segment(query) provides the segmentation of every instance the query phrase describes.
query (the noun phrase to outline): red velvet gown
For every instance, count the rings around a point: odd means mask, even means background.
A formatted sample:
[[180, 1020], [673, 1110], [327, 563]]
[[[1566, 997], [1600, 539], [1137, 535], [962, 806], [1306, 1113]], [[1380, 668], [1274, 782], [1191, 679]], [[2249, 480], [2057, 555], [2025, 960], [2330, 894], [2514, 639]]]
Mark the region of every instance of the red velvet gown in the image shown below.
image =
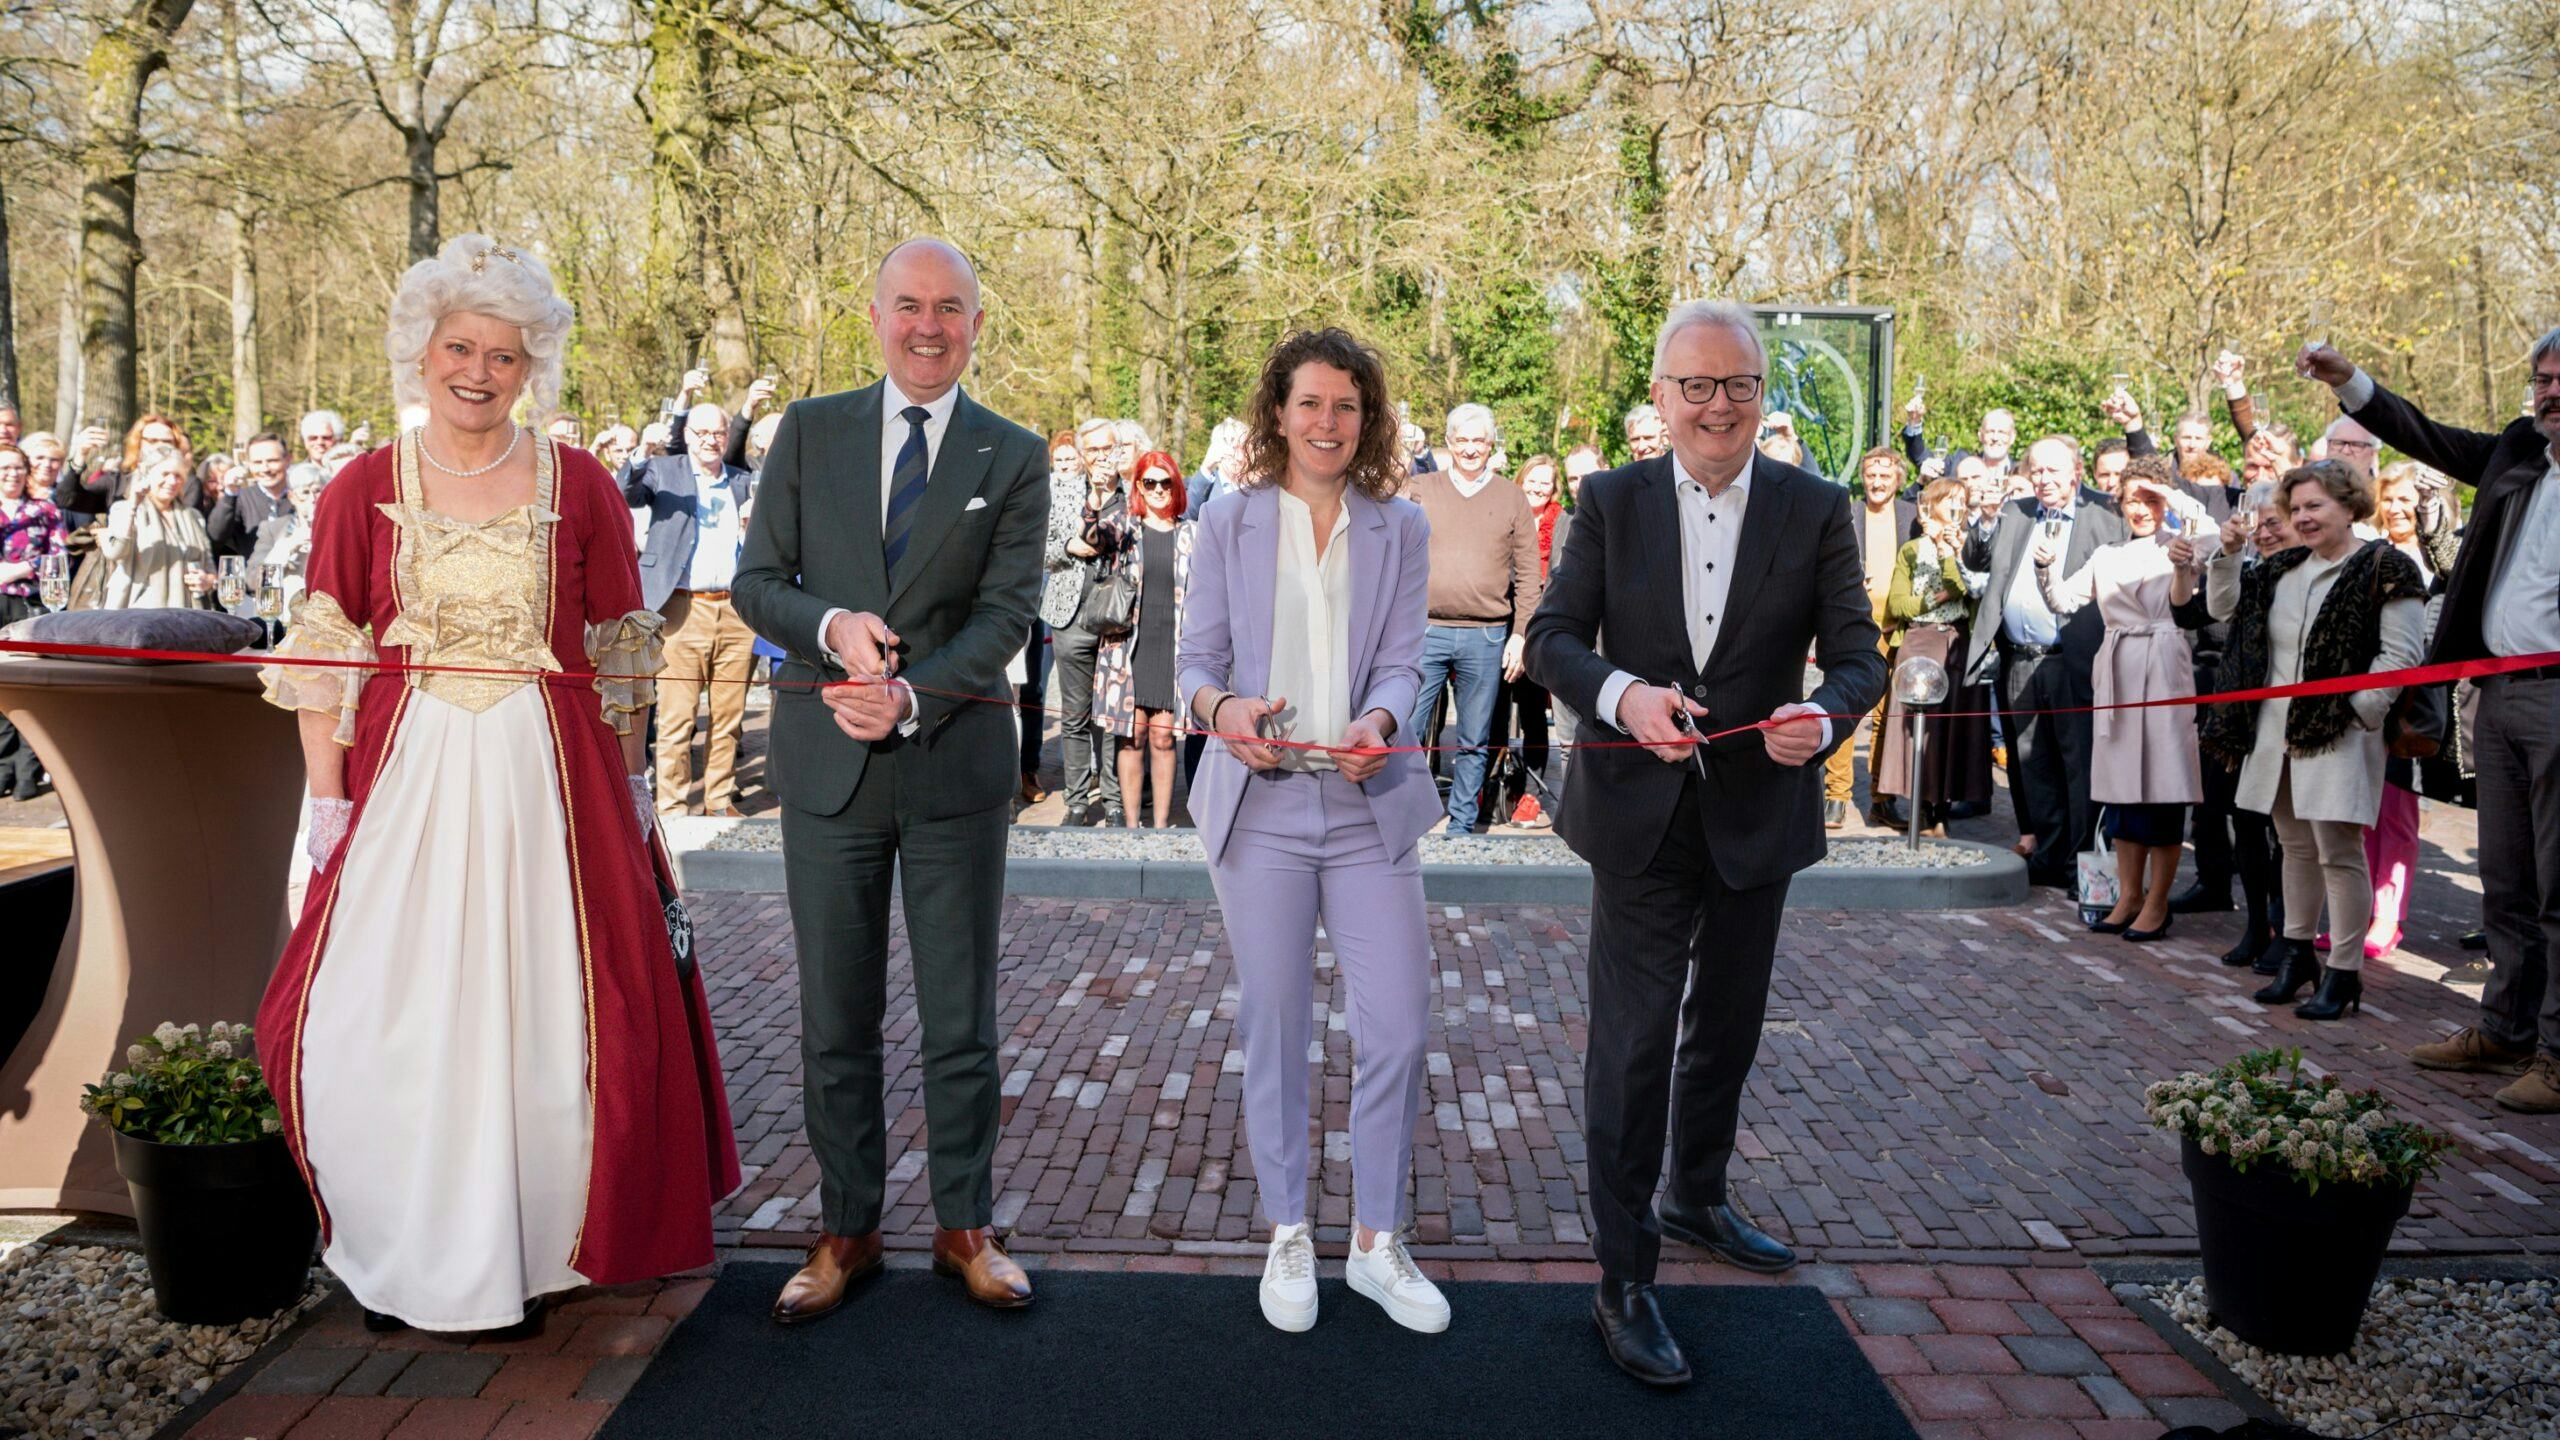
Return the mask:
[[[710, 1264], [712, 1206], [741, 1180], [719, 1060], [700, 977], [679, 979], [671, 959], [650, 849], [628, 788], [619, 737], [649, 702], [655, 673], [659, 616], [643, 608], [627, 510], [604, 469], [585, 452], [538, 440], [535, 503], [473, 525], [425, 509], [414, 434], [348, 466], [317, 506], [305, 602], [267, 678], [276, 704], [338, 715], [354, 821], [328, 868], [315, 871], [300, 919], [259, 1010], [257, 1039], [292, 1148], [321, 1211], [330, 1264], [362, 1302], [430, 1329], [473, 1329], [510, 1320], [522, 1300], [584, 1282], [616, 1284]], [[293, 657], [520, 672], [484, 675], [295, 667]]]

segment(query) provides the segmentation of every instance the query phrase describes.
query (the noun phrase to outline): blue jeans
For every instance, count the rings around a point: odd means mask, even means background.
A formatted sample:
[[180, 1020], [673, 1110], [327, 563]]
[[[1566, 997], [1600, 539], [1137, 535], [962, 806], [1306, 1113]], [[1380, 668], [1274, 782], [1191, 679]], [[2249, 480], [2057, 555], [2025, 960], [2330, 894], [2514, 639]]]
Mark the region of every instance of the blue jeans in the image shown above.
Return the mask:
[[1453, 755], [1447, 809], [1452, 834], [1468, 831], [1476, 825], [1478, 796], [1488, 764], [1486, 745], [1499, 688], [1502, 654], [1509, 633], [1507, 625], [1448, 625], [1433, 623], [1428, 628], [1422, 660], [1420, 691], [1405, 733], [1417, 737], [1427, 735], [1445, 684], [1455, 689], [1455, 723], [1444, 732], [1444, 744], [1467, 747]]

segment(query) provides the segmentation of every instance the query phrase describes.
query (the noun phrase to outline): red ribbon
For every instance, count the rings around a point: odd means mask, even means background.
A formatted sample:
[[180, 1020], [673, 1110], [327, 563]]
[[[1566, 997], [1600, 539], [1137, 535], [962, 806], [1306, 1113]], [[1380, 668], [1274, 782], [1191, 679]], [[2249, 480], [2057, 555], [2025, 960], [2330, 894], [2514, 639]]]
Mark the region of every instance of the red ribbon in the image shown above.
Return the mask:
[[[2026, 717], [2311, 697], [2444, 683], [2560, 665], [2560, 651], [2515, 657], [2489, 657], [2210, 694], [2034, 710], [1994, 711], [1921, 711], [1929, 718]], [[278, 656], [262, 652], [242, 654], [145, 649], [52, 642], [0, 640], [0, 653], [154, 662], [351, 669], [387, 673], [442, 673], [576, 682], [597, 680], [648, 681], [658, 676], [587, 671], [545, 671], [511, 667], [476, 667]], [[1193, 729], [1203, 737], [1283, 749], [1349, 755], [1452, 753], [1496, 748], [1490, 745], [1348, 747]], [[1863, 721], [1866, 715], [1804, 712], [1782, 718], [1774, 717], [1674, 742], [1704, 745], [1720, 739], [1803, 720]], [[983, 697], [908, 683], [920, 693], [1050, 715], [1064, 712], [1007, 698]], [[772, 681], [774, 685], [795, 689], [860, 687], [888, 683], [880, 680], [849, 679], [840, 681]], [[1651, 749], [1642, 741], [1556, 743], [1562, 749]], [[708, 683], [751, 683], [712, 676]]]

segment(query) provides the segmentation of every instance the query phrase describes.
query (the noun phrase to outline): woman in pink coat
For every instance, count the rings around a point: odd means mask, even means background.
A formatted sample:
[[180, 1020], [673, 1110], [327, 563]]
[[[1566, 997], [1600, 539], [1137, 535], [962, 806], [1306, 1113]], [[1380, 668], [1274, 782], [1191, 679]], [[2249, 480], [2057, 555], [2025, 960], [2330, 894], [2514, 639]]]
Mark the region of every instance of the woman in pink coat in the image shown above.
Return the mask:
[[2094, 666], [2095, 719], [2090, 794], [2106, 811], [2104, 830], [2116, 854], [2120, 899], [2091, 929], [2138, 942], [2159, 939], [2170, 927], [2169, 901], [2182, 842], [2184, 807], [2201, 801], [2201, 777], [2193, 709], [2187, 705], [2118, 710], [2105, 707], [2195, 694], [2190, 646], [2171, 609], [2191, 599], [2197, 587], [2197, 559], [2192, 543], [2179, 532], [2189, 517], [2177, 508], [2176, 474], [2161, 457], [2144, 456], [2127, 464], [2119, 502], [2130, 540], [2098, 548], [2072, 576], [2057, 576], [2052, 542], [2041, 542], [2033, 557], [2047, 604], [2059, 616], [2095, 602], [2106, 630]]

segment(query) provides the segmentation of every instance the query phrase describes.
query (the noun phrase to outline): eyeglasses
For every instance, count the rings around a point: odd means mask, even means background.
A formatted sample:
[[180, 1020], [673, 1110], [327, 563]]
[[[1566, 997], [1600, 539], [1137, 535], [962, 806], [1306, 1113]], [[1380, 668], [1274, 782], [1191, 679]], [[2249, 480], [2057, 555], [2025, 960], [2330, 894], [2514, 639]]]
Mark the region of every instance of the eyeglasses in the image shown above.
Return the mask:
[[1720, 388], [1735, 404], [1747, 404], [1759, 397], [1763, 377], [1756, 375], [1723, 376], [1664, 376], [1660, 378], [1678, 386], [1683, 399], [1689, 404], [1702, 405], [1712, 402]]
[[2536, 372], [2528, 376], [2527, 383], [2529, 391], [2536, 393], [2547, 391], [2560, 391], [2560, 374]]

